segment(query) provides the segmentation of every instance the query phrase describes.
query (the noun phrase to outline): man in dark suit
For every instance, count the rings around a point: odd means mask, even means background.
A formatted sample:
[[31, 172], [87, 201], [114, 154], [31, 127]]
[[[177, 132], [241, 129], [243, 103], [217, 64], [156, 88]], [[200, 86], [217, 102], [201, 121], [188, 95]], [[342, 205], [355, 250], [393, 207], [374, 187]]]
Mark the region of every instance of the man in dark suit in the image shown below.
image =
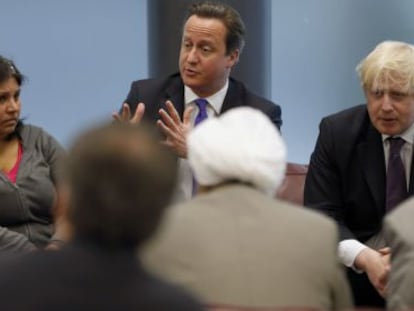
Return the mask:
[[[158, 79], [140, 80], [132, 83], [130, 91], [120, 114], [114, 114], [114, 118], [120, 120], [129, 120], [132, 111], [132, 122], [139, 121], [142, 117], [156, 121], [166, 138], [165, 143], [182, 159], [187, 158], [186, 134], [193, 126], [196, 117], [200, 110], [195, 101], [198, 97], [208, 100], [207, 113], [209, 117], [218, 115], [234, 107], [243, 106], [249, 106], [262, 110], [279, 129], [281, 125], [281, 110], [279, 106], [250, 92], [242, 83], [229, 77], [232, 67], [238, 62], [244, 43], [245, 27], [238, 12], [225, 4], [209, 2], [204, 2], [190, 5], [183, 30], [179, 61], [180, 72], [165, 78]], [[181, 161], [181, 182], [186, 183], [183, 187], [181, 196], [188, 199], [191, 195], [191, 174], [185, 161]]]
[[[357, 306], [374, 306], [383, 307], [387, 279], [389, 268], [390, 249], [386, 247], [381, 230], [382, 219], [388, 210], [413, 193], [412, 155], [414, 136], [414, 46], [401, 42], [385, 41], [378, 45], [357, 67], [364, 92], [367, 100], [367, 104], [351, 108], [325, 118], [320, 122], [320, 132], [311, 160], [305, 186], [305, 205], [319, 210], [335, 219], [340, 226], [341, 240], [339, 244], [339, 255], [344, 264], [349, 267], [348, 274]], [[386, 204], [392, 197], [393, 190], [399, 182], [385, 182], [395, 170], [391, 163], [389, 152], [392, 147], [390, 138], [395, 138], [402, 142], [402, 148], [397, 153], [398, 161], [402, 164], [400, 181], [404, 184], [402, 188], [403, 195], [392, 204]]]
[[140, 246], [150, 236], [156, 228], [172, 193], [176, 172], [176, 158], [162, 147], [153, 135], [154, 131], [147, 129], [142, 125], [138, 127], [121, 124], [113, 124], [88, 131], [77, 140], [70, 152], [65, 166], [64, 179], [60, 194], [59, 210], [66, 226], [61, 226], [60, 238], [72, 240], [57, 251], [38, 251], [21, 258], [5, 258], [0, 265], [0, 298], [2, 310], [202, 310], [198, 303], [177, 288], [161, 281], [146, 272], [138, 262], [135, 255], [136, 246]]

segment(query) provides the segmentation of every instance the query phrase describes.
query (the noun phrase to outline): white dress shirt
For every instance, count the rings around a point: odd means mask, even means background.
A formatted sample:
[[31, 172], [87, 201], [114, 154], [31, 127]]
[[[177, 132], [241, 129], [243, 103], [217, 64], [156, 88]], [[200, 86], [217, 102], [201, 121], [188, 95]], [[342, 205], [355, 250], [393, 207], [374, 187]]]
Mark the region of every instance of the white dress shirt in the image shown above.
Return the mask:
[[[193, 177], [190, 166], [189, 165], [187, 159], [181, 158], [179, 160], [179, 167], [178, 174], [177, 187], [174, 195], [173, 202], [174, 203], [182, 202], [188, 200], [192, 197]], [[221, 110], [225, 97], [227, 93], [229, 83], [227, 79], [225, 86], [213, 95], [203, 98], [208, 101], [207, 112], [209, 118], [217, 116]], [[196, 117], [199, 111], [198, 106], [193, 102], [200, 97], [193, 92], [188, 86], [184, 86], [184, 98], [185, 108], [192, 106], [194, 106], [193, 112], [191, 118], [191, 122], [193, 125]]]

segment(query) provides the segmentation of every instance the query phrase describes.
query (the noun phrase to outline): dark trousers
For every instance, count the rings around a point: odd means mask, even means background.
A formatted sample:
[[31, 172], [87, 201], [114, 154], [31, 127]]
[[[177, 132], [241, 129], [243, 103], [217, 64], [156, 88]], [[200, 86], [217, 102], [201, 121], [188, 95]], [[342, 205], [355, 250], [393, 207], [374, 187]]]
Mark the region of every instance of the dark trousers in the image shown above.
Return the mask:
[[355, 307], [370, 307], [385, 308], [385, 301], [379, 294], [370, 282], [366, 273], [358, 274], [353, 270], [347, 267], [347, 275], [351, 288], [353, 296]]

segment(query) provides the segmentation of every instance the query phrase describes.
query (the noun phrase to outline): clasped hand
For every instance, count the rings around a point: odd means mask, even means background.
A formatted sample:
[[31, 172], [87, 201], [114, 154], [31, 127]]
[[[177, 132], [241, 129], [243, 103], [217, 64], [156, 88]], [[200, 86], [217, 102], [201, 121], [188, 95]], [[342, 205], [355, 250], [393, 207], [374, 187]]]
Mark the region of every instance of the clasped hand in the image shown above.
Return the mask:
[[386, 296], [386, 287], [390, 270], [390, 259], [391, 251], [389, 247], [385, 247], [377, 251], [370, 248], [367, 248], [360, 252], [357, 257], [355, 261], [355, 266], [360, 269], [366, 272], [369, 279], [372, 284], [376, 289], [381, 296], [384, 297]]

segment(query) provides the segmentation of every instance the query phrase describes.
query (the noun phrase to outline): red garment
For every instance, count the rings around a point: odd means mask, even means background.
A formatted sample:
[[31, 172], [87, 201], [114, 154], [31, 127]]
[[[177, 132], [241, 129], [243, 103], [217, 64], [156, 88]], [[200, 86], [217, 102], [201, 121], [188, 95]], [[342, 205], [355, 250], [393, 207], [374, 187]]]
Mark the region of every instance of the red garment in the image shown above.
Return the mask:
[[18, 154], [17, 159], [15, 164], [10, 171], [9, 171], [5, 173], [8, 178], [9, 178], [11, 182], [16, 183], [16, 180], [18, 171], [22, 156], [23, 150], [21, 142], [19, 142], [18, 145]]

